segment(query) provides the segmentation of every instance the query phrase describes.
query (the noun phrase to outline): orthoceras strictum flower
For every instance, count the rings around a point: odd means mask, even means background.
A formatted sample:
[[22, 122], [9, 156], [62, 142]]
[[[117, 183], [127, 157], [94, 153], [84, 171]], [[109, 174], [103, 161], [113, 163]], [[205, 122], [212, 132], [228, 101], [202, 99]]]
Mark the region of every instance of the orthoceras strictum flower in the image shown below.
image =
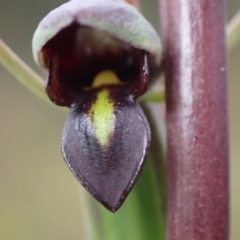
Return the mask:
[[108, 209], [114, 212], [120, 207], [136, 181], [143, 167], [150, 143], [150, 131], [148, 123], [136, 100], [147, 90], [149, 76], [159, 65], [160, 61], [161, 49], [159, 37], [152, 27], [139, 12], [136, 8], [120, 0], [72, 0], [49, 13], [40, 23], [33, 37], [33, 52], [35, 61], [47, 70], [47, 76], [46, 91], [50, 99], [57, 105], [70, 107], [71, 111], [64, 127], [62, 139], [62, 152], [67, 164], [76, 177], [91, 194]]

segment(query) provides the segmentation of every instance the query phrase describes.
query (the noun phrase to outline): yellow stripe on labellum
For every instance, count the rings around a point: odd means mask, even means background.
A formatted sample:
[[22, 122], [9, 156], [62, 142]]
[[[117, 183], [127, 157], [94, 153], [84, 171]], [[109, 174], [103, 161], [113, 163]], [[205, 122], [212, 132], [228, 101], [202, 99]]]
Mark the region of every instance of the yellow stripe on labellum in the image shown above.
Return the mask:
[[106, 85], [124, 85], [125, 83], [120, 81], [120, 80], [116, 74], [112, 71], [108, 70], [105, 70], [96, 75], [96, 76], [93, 81], [92, 85], [89, 87], [85, 87], [83, 88], [86, 92], [87, 91]]
[[[110, 146], [109, 145], [109, 140], [114, 130], [115, 122], [114, 108], [114, 104], [110, 97], [109, 90], [106, 88], [104, 88], [98, 92], [96, 100], [91, 107], [88, 114], [91, 119], [92, 123], [95, 133], [95, 135], [99, 143], [104, 147]], [[104, 84], [111, 85], [118, 83], [120, 81], [114, 73], [110, 71], [104, 71], [100, 73], [95, 77], [95, 78], [92, 86], [96, 87]]]

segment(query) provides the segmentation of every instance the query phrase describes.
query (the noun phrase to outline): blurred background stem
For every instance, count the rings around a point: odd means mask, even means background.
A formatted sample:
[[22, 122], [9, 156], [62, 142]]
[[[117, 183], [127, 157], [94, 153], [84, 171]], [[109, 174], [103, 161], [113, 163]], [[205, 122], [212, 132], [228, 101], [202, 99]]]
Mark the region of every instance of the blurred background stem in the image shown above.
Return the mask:
[[20, 82], [27, 88], [32, 92], [45, 101], [50, 102], [46, 94], [44, 86], [44, 79], [42, 78], [33, 70], [25, 63], [0, 39], [0, 63]]
[[237, 13], [229, 23], [227, 27], [227, 37], [228, 35], [227, 42], [228, 50], [229, 52], [235, 47], [239, 44], [240, 38], [240, 9]]

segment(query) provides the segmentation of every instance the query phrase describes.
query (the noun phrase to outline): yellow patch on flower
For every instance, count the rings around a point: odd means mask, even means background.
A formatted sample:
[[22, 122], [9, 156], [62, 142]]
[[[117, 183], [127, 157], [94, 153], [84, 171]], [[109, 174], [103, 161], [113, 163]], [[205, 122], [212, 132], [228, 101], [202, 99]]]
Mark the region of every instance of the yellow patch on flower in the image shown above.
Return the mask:
[[92, 85], [89, 87], [84, 87], [83, 89], [86, 91], [92, 90], [99, 87], [103, 86], [116, 85], [123, 85], [126, 83], [121, 82], [117, 75], [112, 71], [108, 70], [105, 70], [96, 75], [96, 76], [93, 81]]
[[[104, 88], [98, 92], [96, 100], [91, 107], [88, 114], [91, 119], [93, 128], [94, 129], [96, 138], [98, 141], [103, 147], [107, 147], [109, 144], [109, 140], [111, 136], [111, 135], [114, 131], [115, 123], [114, 104], [110, 97], [109, 90], [106, 88]], [[110, 71], [103, 71], [96, 76], [93, 83], [92, 87], [97, 87], [103, 85], [111, 85], [119, 83], [120, 81], [114, 73]]]

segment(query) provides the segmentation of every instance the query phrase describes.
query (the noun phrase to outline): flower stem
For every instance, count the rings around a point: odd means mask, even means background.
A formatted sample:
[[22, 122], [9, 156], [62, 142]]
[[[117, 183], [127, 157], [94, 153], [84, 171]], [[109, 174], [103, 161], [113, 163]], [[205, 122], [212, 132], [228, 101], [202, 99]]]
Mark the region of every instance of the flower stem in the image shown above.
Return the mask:
[[232, 19], [229, 23], [227, 27], [227, 31], [228, 39], [227, 43], [228, 47], [228, 51], [231, 51], [238, 43], [239, 45], [240, 39], [240, 9], [238, 12]]
[[161, 203], [162, 208], [161, 215], [165, 224], [166, 214], [166, 181], [167, 183], [166, 174], [166, 146], [165, 142], [166, 134], [166, 129], [165, 120], [161, 112], [161, 105], [154, 103], [141, 104], [150, 126], [151, 132], [151, 139], [150, 153], [152, 162], [152, 166], [156, 176], [156, 183], [158, 187], [158, 198]]
[[0, 62], [10, 73], [26, 87], [31, 91], [44, 100], [48, 102], [50, 102], [45, 92], [44, 87], [44, 80], [25, 63], [0, 39]]
[[228, 135], [226, 53], [225, 28], [225, 0], [201, 0], [197, 1], [187, 0], [182, 1], [176, 0], [169, 1], [161, 0], [161, 14], [164, 46], [165, 48], [167, 120], [167, 128], [168, 132], [167, 141], [168, 210], [167, 232], [168, 240], [207, 239], [227, 240], [229, 236], [229, 196]]
[[158, 88], [160, 89], [155, 89], [151, 91], [148, 92], [139, 98], [139, 102], [145, 103], [148, 102], [156, 102], [160, 103], [165, 102], [165, 88]]
[[140, 4], [139, 0], [126, 0], [124, 1], [134, 6], [140, 10]]

